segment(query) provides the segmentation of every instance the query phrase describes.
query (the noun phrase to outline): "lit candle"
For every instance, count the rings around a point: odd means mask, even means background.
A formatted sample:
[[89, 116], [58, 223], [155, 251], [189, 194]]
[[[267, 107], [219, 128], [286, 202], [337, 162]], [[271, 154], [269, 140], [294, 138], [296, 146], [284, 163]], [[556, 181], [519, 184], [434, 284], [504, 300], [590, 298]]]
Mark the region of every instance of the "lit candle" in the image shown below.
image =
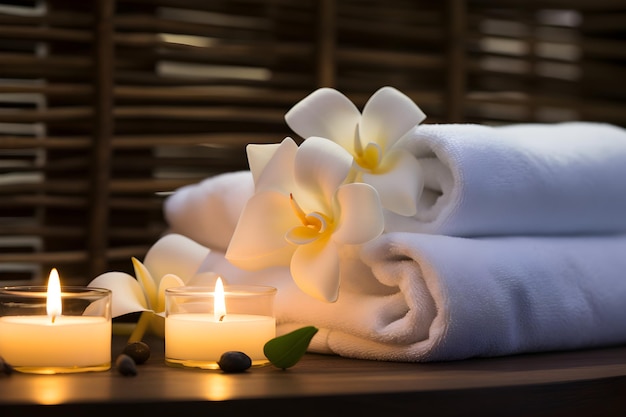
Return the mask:
[[[38, 373], [62, 373], [106, 370], [110, 368], [111, 356], [111, 294], [109, 290], [85, 287], [64, 287], [62, 292], [57, 270], [52, 269], [47, 288], [37, 287], [6, 287], [0, 290], [0, 355], [18, 371]], [[44, 305], [46, 314], [42, 314]]]
[[[166, 363], [171, 364], [210, 369], [218, 368], [217, 362], [223, 353], [229, 351], [241, 351], [251, 358], [254, 367], [268, 362], [263, 352], [263, 346], [276, 335], [276, 323], [271, 310], [275, 289], [268, 287], [230, 287], [226, 292], [219, 277], [213, 292], [201, 287], [175, 287], [166, 289], [165, 349]], [[212, 311], [206, 308], [212, 301], [213, 305]]]

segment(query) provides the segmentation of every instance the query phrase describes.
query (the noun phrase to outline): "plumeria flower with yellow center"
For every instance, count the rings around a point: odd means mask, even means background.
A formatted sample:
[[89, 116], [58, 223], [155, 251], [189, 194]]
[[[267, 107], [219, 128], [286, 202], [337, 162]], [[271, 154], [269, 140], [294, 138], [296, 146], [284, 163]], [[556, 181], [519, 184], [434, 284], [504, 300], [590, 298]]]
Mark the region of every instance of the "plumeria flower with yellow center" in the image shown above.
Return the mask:
[[165, 306], [165, 290], [170, 287], [185, 285], [194, 275], [210, 250], [181, 235], [175, 234], [169, 234], [157, 240], [147, 253], [143, 263], [134, 257], [132, 259], [135, 277], [124, 272], [113, 271], [104, 273], [95, 278], [88, 284], [89, 286], [109, 289], [112, 293], [112, 316], [117, 317], [132, 313], [141, 312], [154, 313], [147, 315], [149, 329], [158, 335], [162, 335]]
[[354, 160], [354, 169], [348, 181], [369, 183], [378, 191], [384, 208], [401, 215], [408, 216], [415, 215], [417, 208], [417, 202], [423, 188], [423, 178], [418, 161], [412, 154], [398, 145], [399, 140], [427, 117], [409, 97], [392, 87], [383, 87], [370, 97], [361, 112], [349, 99], [337, 90], [329, 88], [318, 89], [293, 106], [285, 115], [286, 122], [292, 130], [303, 138], [314, 136], [327, 138], [337, 143], [350, 152]]
[[352, 158], [340, 145], [324, 138], [310, 137], [299, 146], [290, 138], [284, 139], [280, 144], [266, 145], [247, 145], [248, 159], [255, 185], [255, 193], [248, 201], [242, 212], [225, 257], [234, 265], [243, 269], [257, 270], [273, 266], [288, 265], [294, 282], [306, 293], [322, 301], [333, 302], [338, 298], [340, 275], [339, 248], [343, 245], [356, 245], [364, 243], [380, 235], [384, 227], [383, 212], [376, 190], [366, 183], [343, 183], [351, 170]]

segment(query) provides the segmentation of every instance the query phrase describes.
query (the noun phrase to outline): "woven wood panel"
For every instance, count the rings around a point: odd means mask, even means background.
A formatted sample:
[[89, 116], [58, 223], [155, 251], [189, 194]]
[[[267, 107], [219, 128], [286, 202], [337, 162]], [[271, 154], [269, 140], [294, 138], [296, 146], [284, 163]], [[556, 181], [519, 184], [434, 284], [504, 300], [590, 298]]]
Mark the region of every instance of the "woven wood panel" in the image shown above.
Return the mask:
[[321, 85], [336, 87], [361, 106], [378, 87], [391, 84], [413, 98], [428, 115], [427, 123], [466, 122], [497, 124], [526, 121], [599, 120], [626, 126], [626, 7], [622, 1], [543, 1], [283, 0], [103, 0], [88, 2], [51, 0], [0, 0], [0, 284], [42, 282], [54, 265], [66, 283], [86, 283], [97, 274], [110, 270], [131, 271], [130, 256], [141, 257], [164, 230], [162, 199], [177, 188], [218, 173], [248, 168], [244, 148], [249, 143], [275, 143], [291, 133], [282, 119], [285, 112], [300, 99]]

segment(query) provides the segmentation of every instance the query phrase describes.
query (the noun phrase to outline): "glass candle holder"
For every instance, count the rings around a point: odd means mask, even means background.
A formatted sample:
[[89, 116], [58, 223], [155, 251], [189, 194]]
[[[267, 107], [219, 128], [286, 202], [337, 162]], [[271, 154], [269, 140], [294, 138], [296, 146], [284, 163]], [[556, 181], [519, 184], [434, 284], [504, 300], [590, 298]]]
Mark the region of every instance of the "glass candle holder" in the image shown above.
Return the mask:
[[222, 354], [228, 351], [241, 351], [251, 358], [253, 366], [261, 366], [270, 363], [262, 351], [265, 343], [276, 336], [276, 324], [273, 309], [274, 300], [277, 290], [271, 286], [225, 286], [222, 292], [214, 288], [200, 287], [173, 287], [165, 290], [165, 360], [167, 365], [207, 369], [219, 369], [218, 362]]
[[61, 314], [51, 316], [47, 314], [47, 288], [42, 286], [17, 286], [0, 288], [0, 356], [18, 372], [44, 374], [69, 373], [109, 370], [111, 366], [111, 291], [107, 289], [69, 286], [61, 288]]

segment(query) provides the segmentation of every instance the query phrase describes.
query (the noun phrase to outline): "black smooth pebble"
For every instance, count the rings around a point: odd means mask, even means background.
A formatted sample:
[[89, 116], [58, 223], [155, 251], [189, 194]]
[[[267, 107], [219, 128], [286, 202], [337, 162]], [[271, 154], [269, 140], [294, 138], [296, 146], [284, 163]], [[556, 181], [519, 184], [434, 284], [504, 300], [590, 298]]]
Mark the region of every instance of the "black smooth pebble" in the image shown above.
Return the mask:
[[252, 364], [251, 358], [243, 352], [237, 351], [229, 351], [222, 354], [218, 362], [219, 367], [225, 372], [230, 373], [234, 373], [243, 372], [250, 368]]
[[116, 360], [115, 365], [119, 373], [125, 376], [137, 376], [137, 370], [135, 361], [128, 355], [124, 354], [120, 354]]
[[132, 342], [127, 344], [122, 353], [127, 355], [131, 357], [135, 362], [138, 365], [145, 363], [149, 358], [151, 353], [150, 348], [145, 342], [140, 341], [138, 342]]

